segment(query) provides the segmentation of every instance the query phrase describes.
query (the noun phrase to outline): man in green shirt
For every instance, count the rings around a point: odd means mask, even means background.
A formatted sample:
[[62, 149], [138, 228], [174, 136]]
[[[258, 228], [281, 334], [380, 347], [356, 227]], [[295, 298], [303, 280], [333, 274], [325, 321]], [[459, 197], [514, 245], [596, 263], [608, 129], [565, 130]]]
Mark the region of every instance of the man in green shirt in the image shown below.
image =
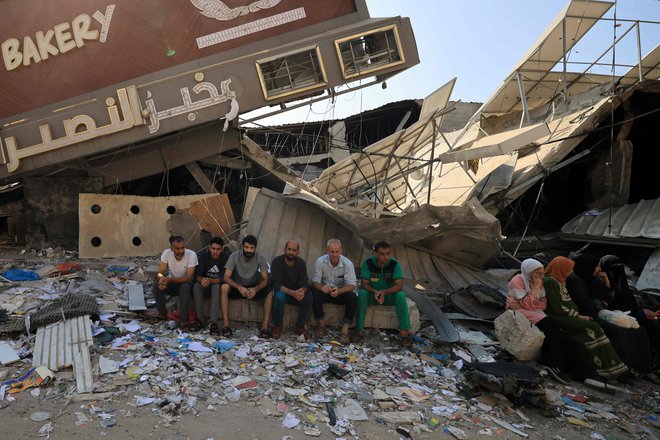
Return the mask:
[[358, 296], [357, 313], [356, 340], [364, 338], [364, 325], [366, 310], [369, 305], [378, 305], [395, 306], [397, 315], [403, 348], [410, 348], [412, 345], [409, 334], [410, 324], [408, 306], [406, 300], [406, 295], [403, 289], [403, 276], [401, 264], [395, 259], [390, 257], [391, 247], [388, 243], [380, 241], [374, 245], [374, 256], [370, 257], [361, 265], [361, 289]]

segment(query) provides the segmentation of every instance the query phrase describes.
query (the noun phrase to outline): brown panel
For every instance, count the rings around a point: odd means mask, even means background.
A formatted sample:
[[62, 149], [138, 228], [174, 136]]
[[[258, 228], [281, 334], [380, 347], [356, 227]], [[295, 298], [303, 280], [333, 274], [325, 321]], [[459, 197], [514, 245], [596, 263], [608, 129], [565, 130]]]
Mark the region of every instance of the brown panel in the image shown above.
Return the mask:
[[[0, 17], [0, 44], [11, 38], [19, 39], [21, 52], [27, 36], [36, 43], [36, 32], [45, 33], [61, 23], [71, 23], [76, 16], [84, 14], [92, 17], [97, 10], [104, 14], [109, 5], [115, 5], [105, 42], [85, 40], [84, 45], [56, 55], [49, 55], [47, 59], [7, 71], [4, 61], [0, 65], [0, 119], [15, 115], [117, 83], [208, 56], [353, 13], [357, 10], [354, 0], [334, 0], [330, 2], [314, 0], [282, 0], [270, 8], [258, 9], [258, 5], [266, 5], [270, 1], [228, 0], [222, 2], [229, 8], [252, 6], [255, 11], [224, 21], [203, 16], [190, 0], [118, 0], [112, 1], [90, 0], [83, 1], [69, 0], [46, 1], [40, 0], [2, 0]], [[304, 7], [304, 18], [295, 20], [204, 48], [198, 49], [197, 38], [288, 12]], [[90, 30], [101, 30], [100, 22], [91, 18]], [[205, 0], [210, 4], [217, 0]], [[56, 46], [54, 37], [50, 42]]]
[[229, 200], [227, 194], [219, 194], [216, 198], [212, 197], [193, 202], [187, 210], [196, 218], [201, 229], [211, 232], [214, 236], [221, 237], [225, 239], [235, 240], [238, 234], [234, 230], [235, 221], [232, 208]]

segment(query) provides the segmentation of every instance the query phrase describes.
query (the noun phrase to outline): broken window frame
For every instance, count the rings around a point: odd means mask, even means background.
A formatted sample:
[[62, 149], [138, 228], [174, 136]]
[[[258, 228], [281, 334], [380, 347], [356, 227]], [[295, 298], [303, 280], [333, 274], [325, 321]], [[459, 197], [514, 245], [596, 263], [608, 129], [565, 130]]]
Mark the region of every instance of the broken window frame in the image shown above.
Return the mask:
[[[306, 47], [302, 49], [281, 54], [271, 57], [259, 60], [255, 63], [264, 98], [268, 101], [318, 88], [323, 88], [328, 86], [328, 81], [321, 53], [318, 45]], [[292, 57], [307, 54], [314, 54], [315, 58], [310, 56], [315, 82], [312, 83], [306, 82], [297, 86], [291, 76], [292, 73], [290, 67], [293, 65], [300, 67], [300, 60]], [[273, 81], [268, 79], [269, 70], [264, 69], [267, 63], [272, 63], [278, 60], [281, 60], [286, 63], [279, 67], [286, 69], [286, 74], [290, 80], [288, 86], [281, 86], [277, 89], [273, 88], [269, 89], [268, 84]], [[299, 71], [304, 73], [304, 68]], [[276, 73], [276, 70], [271, 71]]]
[[[405, 57], [399, 35], [397, 25], [393, 24], [375, 29], [365, 33], [357, 34], [347, 37], [335, 40], [335, 47], [344, 79], [354, 78], [393, 67], [405, 63]], [[365, 68], [355, 67], [356, 61], [354, 48], [361, 45], [366, 46], [369, 40], [368, 37], [379, 33], [385, 35], [386, 48], [370, 54], [365, 47], [361, 62], [365, 64]], [[374, 62], [374, 59], [384, 55], [389, 55], [390, 60], [398, 55], [398, 60], [382, 62]], [[342, 54], [342, 45], [349, 42], [348, 49], [344, 52], [348, 56], [346, 60]], [[388, 31], [392, 33], [392, 41], [394, 45], [391, 49], [389, 46], [390, 40], [387, 36]], [[351, 71], [347, 71], [350, 65], [351, 59], [353, 65]], [[351, 44], [351, 40], [356, 40], [355, 44]]]

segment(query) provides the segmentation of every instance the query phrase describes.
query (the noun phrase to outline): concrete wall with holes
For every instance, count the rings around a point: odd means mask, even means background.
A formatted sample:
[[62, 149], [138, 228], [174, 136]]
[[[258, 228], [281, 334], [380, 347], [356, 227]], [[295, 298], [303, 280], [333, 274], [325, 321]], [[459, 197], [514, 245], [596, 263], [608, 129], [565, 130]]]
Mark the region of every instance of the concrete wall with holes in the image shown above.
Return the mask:
[[79, 194], [79, 253], [81, 258], [124, 256], [153, 256], [158, 255], [169, 246], [169, 238], [171, 234], [168, 230], [167, 221], [178, 209], [187, 209], [191, 203], [208, 197], [208, 195], [198, 195], [171, 197], [155, 197], [90, 194]]

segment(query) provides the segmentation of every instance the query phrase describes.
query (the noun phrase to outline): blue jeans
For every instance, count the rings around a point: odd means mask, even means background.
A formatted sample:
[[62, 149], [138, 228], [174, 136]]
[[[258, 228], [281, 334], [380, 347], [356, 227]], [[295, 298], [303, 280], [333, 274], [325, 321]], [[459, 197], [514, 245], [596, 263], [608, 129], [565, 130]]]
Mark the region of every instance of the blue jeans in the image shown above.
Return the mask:
[[312, 307], [313, 296], [312, 296], [311, 292], [307, 292], [302, 300], [298, 301], [293, 297], [281, 291], [277, 291], [274, 295], [273, 300], [273, 313], [272, 317], [274, 326], [282, 326], [285, 307], [286, 303], [296, 305], [300, 308], [296, 323], [296, 328], [303, 328], [308, 320]]

